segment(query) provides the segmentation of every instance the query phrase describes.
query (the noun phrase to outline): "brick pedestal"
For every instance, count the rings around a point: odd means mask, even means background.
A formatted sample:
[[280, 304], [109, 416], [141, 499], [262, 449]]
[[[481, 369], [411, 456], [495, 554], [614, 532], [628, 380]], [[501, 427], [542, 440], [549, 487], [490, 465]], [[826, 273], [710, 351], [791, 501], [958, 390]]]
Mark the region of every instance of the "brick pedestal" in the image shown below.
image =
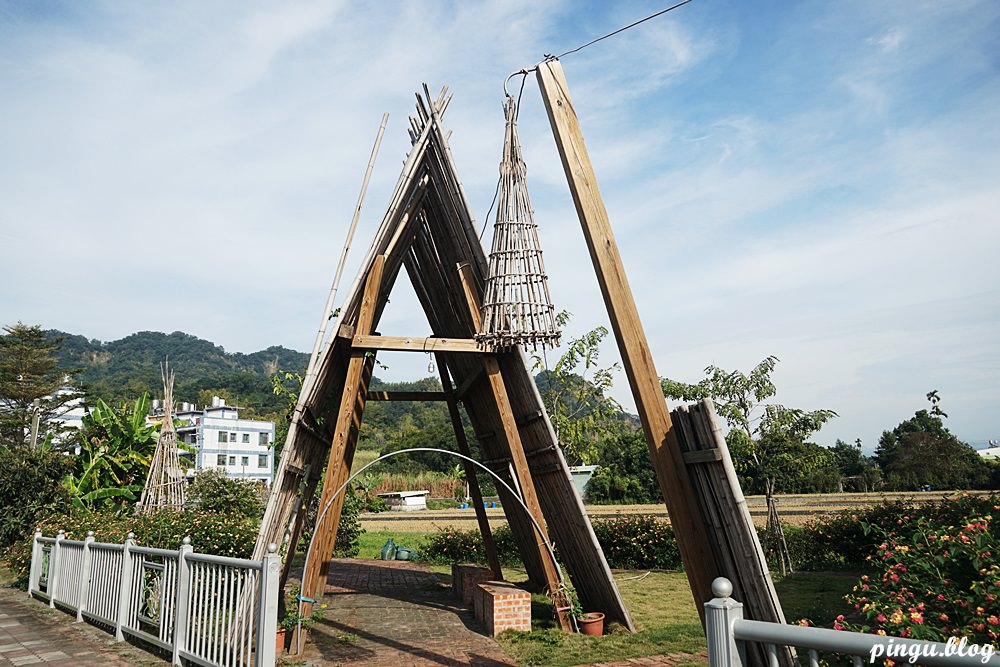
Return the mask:
[[493, 637], [502, 632], [510, 629], [524, 631], [531, 631], [531, 598], [530, 593], [508, 582], [489, 581], [478, 585], [473, 599], [476, 618], [484, 625], [487, 635]]
[[492, 571], [488, 568], [475, 565], [463, 564], [452, 565], [452, 587], [457, 598], [466, 606], [472, 606], [476, 587], [481, 583], [489, 581], [494, 578]]

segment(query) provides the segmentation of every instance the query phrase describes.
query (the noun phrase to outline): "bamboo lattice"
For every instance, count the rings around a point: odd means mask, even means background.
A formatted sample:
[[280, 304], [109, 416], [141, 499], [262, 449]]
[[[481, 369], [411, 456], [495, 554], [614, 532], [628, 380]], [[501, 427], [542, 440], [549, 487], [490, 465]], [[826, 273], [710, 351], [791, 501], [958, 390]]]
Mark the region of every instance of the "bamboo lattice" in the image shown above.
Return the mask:
[[159, 509], [168, 508], [182, 509], [185, 501], [185, 483], [184, 472], [181, 466], [177, 445], [177, 436], [173, 423], [173, 399], [172, 395], [175, 375], [167, 366], [161, 366], [164, 389], [164, 407], [163, 420], [157, 445], [147, 478], [145, 487], [135, 510], [137, 514], [148, 513]]
[[482, 309], [482, 329], [476, 336], [477, 340], [493, 348], [506, 348], [518, 345], [547, 346], [554, 347], [559, 344], [560, 335], [550, 297], [537, 229], [527, 189], [526, 171], [517, 130], [517, 107], [513, 98], [508, 96], [505, 108], [506, 128], [498, 191], [497, 211]]

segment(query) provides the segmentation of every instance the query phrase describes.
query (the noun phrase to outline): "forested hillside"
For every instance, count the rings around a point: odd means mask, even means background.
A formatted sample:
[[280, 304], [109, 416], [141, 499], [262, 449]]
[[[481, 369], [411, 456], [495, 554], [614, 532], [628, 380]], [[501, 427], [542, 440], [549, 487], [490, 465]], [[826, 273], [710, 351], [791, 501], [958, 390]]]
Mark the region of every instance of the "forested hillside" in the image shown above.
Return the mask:
[[59, 366], [69, 369], [83, 369], [78, 377], [88, 395], [112, 402], [136, 397], [147, 391], [152, 398], [161, 395], [160, 363], [167, 359], [178, 375], [174, 394], [177, 401], [204, 404], [214, 395], [222, 396], [261, 415], [275, 413], [283, 409], [286, 399], [274, 395], [269, 377], [279, 370], [304, 373], [309, 355], [276, 345], [251, 354], [226, 352], [221, 346], [179, 331], [168, 334], [157, 332], [139, 332], [116, 341], [104, 342], [78, 335], [51, 330], [45, 333], [52, 338], [64, 337], [58, 352]]

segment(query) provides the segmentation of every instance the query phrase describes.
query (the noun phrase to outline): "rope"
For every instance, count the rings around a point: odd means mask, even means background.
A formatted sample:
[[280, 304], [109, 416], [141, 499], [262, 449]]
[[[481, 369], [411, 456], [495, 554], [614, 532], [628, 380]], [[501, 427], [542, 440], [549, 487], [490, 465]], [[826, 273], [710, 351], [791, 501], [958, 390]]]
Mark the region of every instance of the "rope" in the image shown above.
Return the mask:
[[[584, 44], [557, 55], [545, 54], [543, 60], [530, 68], [518, 70], [507, 77], [504, 83], [504, 92], [506, 97], [510, 96], [507, 90], [507, 82], [513, 77], [519, 74], [526, 75], [537, 70], [539, 64], [553, 60], [558, 60], [564, 57], [578, 52], [592, 45], [637, 26], [645, 22], [658, 17], [676, 9], [692, 1], [693, 0], [683, 0], [673, 5], [654, 13], [639, 20], [594, 39]], [[522, 80], [522, 92], [524, 84]]]

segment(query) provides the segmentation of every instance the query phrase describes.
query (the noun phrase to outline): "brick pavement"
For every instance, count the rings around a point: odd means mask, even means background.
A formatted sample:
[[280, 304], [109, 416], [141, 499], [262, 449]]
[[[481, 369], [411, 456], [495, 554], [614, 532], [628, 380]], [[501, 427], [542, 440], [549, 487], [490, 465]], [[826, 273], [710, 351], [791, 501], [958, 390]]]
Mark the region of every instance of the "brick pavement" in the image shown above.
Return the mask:
[[86, 623], [75, 623], [75, 618], [61, 611], [51, 609], [42, 602], [30, 599], [24, 591], [2, 587], [0, 591], [0, 666], [43, 665], [47, 667], [92, 667], [165, 666], [170, 664], [126, 643], [115, 643], [111, 635]]
[[323, 619], [311, 627], [309, 641], [302, 657], [308, 665], [334, 664], [397, 667], [458, 667], [466, 665], [489, 667], [515, 664], [493, 640], [482, 634], [471, 612], [454, 599], [450, 585], [417, 564], [404, 561], [382, 561], [336, 560], [332, 563], [323, 602], [328, 605]]
[[[309, 639], [302, 656], [285, 658], [288, 665], [364, 665], [370, 667], [458, 667], [468, 665], [491, 667], [516, 664], [494, 641], [483, 634], [472, 613], [455, 599], [449, 583], [415, 563], [404, 561], [333, 560], [323, 600], [328, 606], [322, 619], [310, 628]], [[588, 667], [673, 667], [684, 664], [705, 664], [708, 655], [703, 651], [696, 654], [678, 653], [619, 661]]]

